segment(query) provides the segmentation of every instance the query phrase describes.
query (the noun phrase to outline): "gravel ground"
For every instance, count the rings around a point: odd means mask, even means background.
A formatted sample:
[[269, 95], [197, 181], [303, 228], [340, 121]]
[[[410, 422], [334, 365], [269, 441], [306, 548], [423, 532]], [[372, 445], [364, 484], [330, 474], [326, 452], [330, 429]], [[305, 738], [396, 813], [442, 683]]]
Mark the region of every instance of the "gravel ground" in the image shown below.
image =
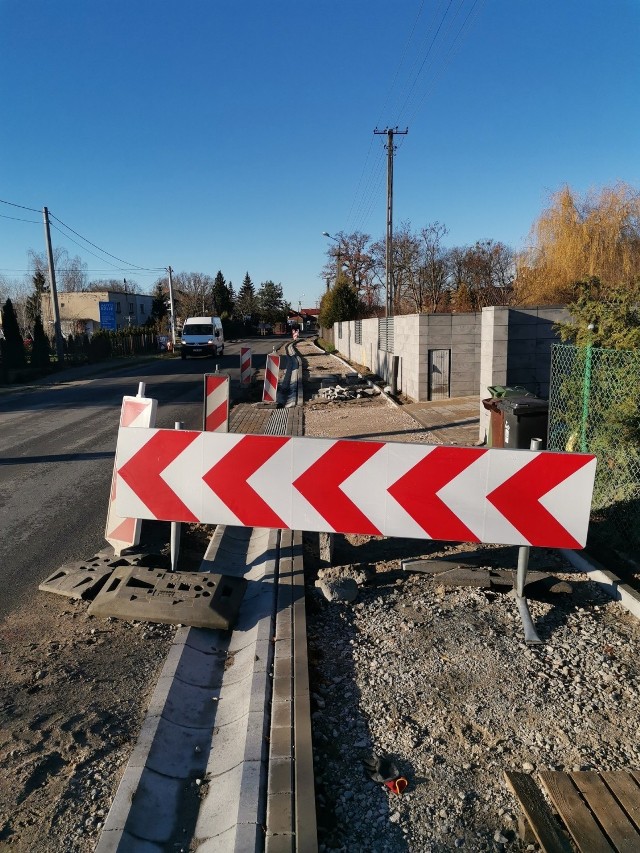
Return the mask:
[[[530, 568], [544, 571], [570, 584], [571, 593], [528, 589], [531, 613], [543, 645], [527, 647], [515, 602], [504, 593], [475, 587], [445, 586], [426, 575], [401, 571], [401, 559], [446, 556], [464, 561], [469, 551], [480, 552], [479, 564], [495, 569], [516, 567], [518, 549], [350, 536], [337, 537], [332, 569], [322, 569], [315, 538], [306, 536], [313, 723], [320, 850], [325, 851], [515, 851], [539, 849], [520, 840], [517, 833], [518, 805], [503, 781], [503, 770], [576, 769], [614, 770], [640, 768], [640, 747], [637, 736], [640, 706], [639, 623], [584, 575], [572, 570], [555, 551], [532, 549]], [[373, 437], [391, 430], [401, 435], [406, 416], [379, 397], [373, 402], [307, 403], [304, 433], [314, 435]], [[362, 761], [371, 753], [391, 759], [410, 784], [401, 798], [367, 776]], [[328, 601], [314, 583], [321, 576], [356, 579], [358, 594], [354, 602]], [[307, 370], [336, 371], [327, 355], [305, 358]], [[438, 442], [423, 432], [423, 441]]]

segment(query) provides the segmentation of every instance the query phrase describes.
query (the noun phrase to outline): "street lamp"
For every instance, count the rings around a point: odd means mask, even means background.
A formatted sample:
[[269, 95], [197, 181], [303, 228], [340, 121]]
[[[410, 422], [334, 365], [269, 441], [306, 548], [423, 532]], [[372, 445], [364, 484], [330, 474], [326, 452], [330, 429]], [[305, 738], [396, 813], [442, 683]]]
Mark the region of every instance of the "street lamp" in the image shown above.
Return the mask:
[[[339, 239], [333, 236], [326, 231], [322, 231], [322, 235], [332, 240], [338, 244], [338, 247], [336, 251], [336, 283], [337, 283], [339, 276], [341, 268], [341, 253], [340, 249], [342, 244], [342, 239]], [[328, 282], [327, 283], [327, 289], [329, 289]]]

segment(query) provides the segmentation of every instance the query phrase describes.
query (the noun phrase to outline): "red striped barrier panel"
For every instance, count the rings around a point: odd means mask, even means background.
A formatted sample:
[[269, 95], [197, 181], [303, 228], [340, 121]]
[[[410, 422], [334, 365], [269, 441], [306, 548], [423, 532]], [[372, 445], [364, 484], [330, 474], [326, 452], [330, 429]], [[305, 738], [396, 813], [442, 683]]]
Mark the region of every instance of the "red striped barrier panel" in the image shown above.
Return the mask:
[[116, 461], [118, 473], [117, 508], [123, 514], [152, 519], [319, 531], [563, 548], [583, 548], [586, 541], [596, 461], [592, 454], [439, 446], [368, 441], [165, 430], [119, 430]]
[[[123, 549], [132, 547], [140, 543], [141, 522], [139, 518], [118, 515], [115, 505], [117, 483], [116, 468], [114, 464], [105, 531], [105, 540], [114, 547], [114, 552], [118, 557]], [[140, 396], [124, 396], [120, 416], [120, 428], [146, 428], [155, 426], [157, 406], [157, 400]]]
[[250, 384], [252, 377], [252, 352], [250, 347], [241, 347], [240, 354], [240, 372], [241, 384]]
[[280, 356], [273, 354], [267, 354], [262, 401], [274, 403], [276, 402], [279, 375]]
[[217, 374], [204, 374], [204, 405], [203, 430], [210, 432], [228, 432], [229, 412], [229, 375]]

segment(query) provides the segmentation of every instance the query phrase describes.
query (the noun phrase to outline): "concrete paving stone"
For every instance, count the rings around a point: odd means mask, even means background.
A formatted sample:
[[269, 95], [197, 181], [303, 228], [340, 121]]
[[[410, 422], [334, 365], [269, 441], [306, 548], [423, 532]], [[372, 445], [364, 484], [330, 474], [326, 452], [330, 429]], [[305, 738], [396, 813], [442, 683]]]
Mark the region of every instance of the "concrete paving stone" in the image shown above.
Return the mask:
[[274, 677], [276, 681], [292, 677], [292, 640], [280, 640], [275, 644]]
[[[161, 714], [163, 703], [159, 701], [155, 710], [159, 713], [154, 713], [149, 710], [144, 720], [137, 740], [131, 753], [127, 767], [126, 774], [130, 769], [135, 776], [136, 770], [141, 771], [146, 765], [148, 756], [162, 719]], [[171, 684], [166, 684], [163, 686], [167, 691]]]
[[207, 760], [210, 747], [210, 731], [203, 729], [195, 729], [177, 725], [169, 720], [163, 718], [157, 728], [156, 736], [150, 748], [146, 767], [164, 776], [185, 779], [195, 773], [203, 773], [206, 767]]
[[287, 793], [291, 794], [293, 791], [293, 761], [289, 759], [269, 759], [268, 766], [268, 793]]
[[284, 700], [274, 695], [272, 704], [271, 725], [277, 727], [292, 726], [293, 722], [293, 703], [289, 700]]
[[292, 730], [290, 726], [272, 726], [270, 736], [270, 751], [269, 753], [270, 759], [292, 759]]
[[232, 664], [228, 664], [224, 676], [225, 685], [232, 684], [245, 678], [254, 672], [267, 671], [272, 663], [271, 657], [273, 650], [273, 644], [265, 640], [261, 640], [242, 649], [233, 655]]
[[277, 697], [279, 701], [292, 701], [293, 697], [293, 681], [291, 677], [283, 677], [285, 676], [273, 679], [273, 695]]
[[100, 837], [98, 844], [95, 849], [95, 853], [164, 853], [165, 849], [164, 845], [147, 841], [137, 838], [129, 833], [118, 830], [113, 831], [103, 831]]
[[114, 800], [105, 820], [102, 834], [107, 831], [116, 833], [124, 831], [129, 815], [134, 797], [144, 770], [144, 765], [133, 768], [129, 762], [120, 781]]
[[193, 628], [186, 629], [186, 633], [180, 638], [184, 645], [207, 654], [214, 654], [219, 651], [226, 649], [228, 645], [230, 633], [219, 629], [208, 629]]
[[216, 716], [216, 726], [222, 727], [241, 719], [247, 714], [253, 679], [252, 675], [234, 683], [224, 684], [221, 693]]
[[[206, 653], [188, 646], [171, 647], [167, 661], [175, 655], [179, 657], [178, 663], [175, 669], [175, 675], [182, 683], [202, 687], [218, 687], [222, 678], [227, 658], [227, 648]], [[228, 637], [224, 640], [228, 645]]]
[[291, 794], [287, 793], [274, 793], [267, 796], [267, 807], [266, 830], [267, 836], [286, 834], [291, 834], [293, 831], [293, 798]]
[[260, 791], [265, 768], [262, 762], [243, 762], [210, 782], [208, 790], [202, 802], [193, 836], [200, 839], [215, 838], [234, 828], [239, 824], [258, 824], [261, 819], [261, 808], [264, 798]]
[[179, 813], [179, 808], [184, 783], [182, 779], [168, 777], [147, 768], [142, 774], [124, 830], [139, 839], [159, 843], [166, 843], [170, 838], [175, 826], [175, 821]]
[[208, 758], [206, 772], [213, 779], [224, 775], [244, 761], [265, 761], [268, 747], [266, 714], [259, 712], [253, 712], [226, 725], [216, 727], [213, 738], [211, 751]]
[[201, 687], [175, 679], [168, 695], [162, 715], [164, 719], [172, 723], [194, 729], [200, 728], [210, 730], [214, 723], [218, 701], [212, 701], [212, 687]]
[[241, 609], [230, 645], [230, 649], [232, 649], [238, 633], [239, 641], [242, 641], [242, 634], [258, 626], [258, 635], [255, 639], [269, 639], [272, 632], [271, 628], [272, 614], [275, 603], [275, 595], [274, 588], [265, 585], [261, 595], [247, 601], [245, 607]]
[[251, 684], [250, 693], [250, 699], [248, 709], [249, 712], [260, 712], [264, 713], [264, 709], [271, 697], [271, 678], [267, 672], [254, 672]]
[[288, 607], [284, 609], [279, 609], [276, 615], [276, 626], [275, 637], [276, 641], [292, 638], [292, 609]]
[[279, 835], [267, 835], [265, 839], [265, 853], [293, 853], [296, 849], [296, 839], [294, 834], [281, 834]]
[[220, 835], [200, 841], [194, 849], [198, 853], [249, 853], [262, 851], [264, 846], [264, 833], [262, 827], [257, 824], [242, 824], [231, 828]]

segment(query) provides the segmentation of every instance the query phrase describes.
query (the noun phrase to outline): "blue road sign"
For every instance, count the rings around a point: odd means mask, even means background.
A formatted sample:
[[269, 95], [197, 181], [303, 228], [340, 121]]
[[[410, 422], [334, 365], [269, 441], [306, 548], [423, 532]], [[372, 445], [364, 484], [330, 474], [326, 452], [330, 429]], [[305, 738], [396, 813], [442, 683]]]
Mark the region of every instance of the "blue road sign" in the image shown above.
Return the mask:
[[99, 302], [100, 323], [101, 329], [112, 330], [116, 330], [117, 326], [116, 321], [116, 303], [112, 302]]

